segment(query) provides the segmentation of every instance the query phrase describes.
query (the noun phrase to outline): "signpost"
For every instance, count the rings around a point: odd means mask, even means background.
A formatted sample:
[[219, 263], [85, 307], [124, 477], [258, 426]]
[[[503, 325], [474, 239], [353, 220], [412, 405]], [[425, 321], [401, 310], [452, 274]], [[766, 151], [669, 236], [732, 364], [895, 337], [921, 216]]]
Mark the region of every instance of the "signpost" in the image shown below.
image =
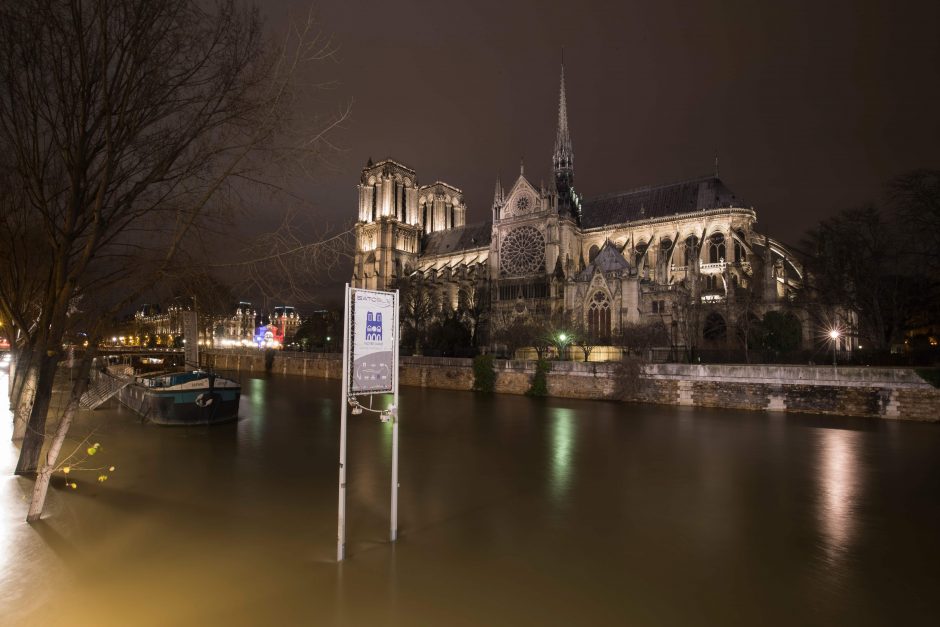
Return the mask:
[[[343, 357], [339, 467], [337, 560], [342, 561], [345, 556], [345, 509], [347, 417], [349, 406], [355, 416], [365, 411], [379, 413], [382, 422], [392, 421], [392, 460], [390, 541], [394, 542], [397, 538], [398, 453], [398, 372], [399, 346], [398, 327], [399, 296], [398, 291], [391, 292], [350, 288], [347, 283], [345, 290], [345, 307], [343, 341]], [[373, 410], [362, 406], [356, 396], [393, 393], [393, 405], [386, 410]]]

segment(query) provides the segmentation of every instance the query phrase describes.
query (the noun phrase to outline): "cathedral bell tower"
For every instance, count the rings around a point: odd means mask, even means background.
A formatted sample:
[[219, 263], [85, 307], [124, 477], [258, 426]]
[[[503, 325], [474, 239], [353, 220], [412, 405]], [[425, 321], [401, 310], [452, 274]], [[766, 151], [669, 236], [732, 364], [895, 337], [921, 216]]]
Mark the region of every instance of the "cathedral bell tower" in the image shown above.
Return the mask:
[[358, 188], [359, 194], [358, 220], [355, 226], [356, 250], [354, 260], [352, 287], [383, 290], [392, 288], [396, 280], [414, 267], [420, 248], [423, 227], [418, 206], [417, 177], [415, 171], [400, 163], [387, 159], [374, 164], [370, 159], [363, 170]]

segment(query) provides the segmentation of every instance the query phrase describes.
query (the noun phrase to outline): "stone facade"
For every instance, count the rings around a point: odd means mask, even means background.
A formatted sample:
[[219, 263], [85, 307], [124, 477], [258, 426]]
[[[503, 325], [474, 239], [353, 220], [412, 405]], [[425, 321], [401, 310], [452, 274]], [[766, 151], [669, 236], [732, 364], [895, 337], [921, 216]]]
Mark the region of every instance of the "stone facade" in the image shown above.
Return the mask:
[[[515, 319], [535, 316], [564, 321], [599, 339], [614, 337], [625, 325], [657, 321], [672, 329], [674, 345], [708, 343], [717, 348], [731, 343], [732, 329], [743, 316], [759, 316], [767, 310], [783, 308], [803, 286], [803, 267], [785, 245], [756, 231], [756, 210], [732, 193], [716, 172], [698, 179], [587, 198], [574, 188], [574, 153], [568, 125], [567, 100], [562, 67], [557, 129], [550, 185], [532, 183], [523, 166], [507, 191], [497, 177], [490, 222], [467, 225], [463, 191], [442, 181], [421, 187], [416, 170], [392, 159], [367, 164], [361, 173], [352, 286], [370, 289], [391, 289], [406, 281], [418, 281], [432, 291], [437, 310], [456, 309], [461, 291], [486, 299], [491, 326], [508, 325]], [[702, 308], [691, 329], [686, 326], [690, 302]], [[802, 319], [804, 344], [810, 344], [812, 331]]]

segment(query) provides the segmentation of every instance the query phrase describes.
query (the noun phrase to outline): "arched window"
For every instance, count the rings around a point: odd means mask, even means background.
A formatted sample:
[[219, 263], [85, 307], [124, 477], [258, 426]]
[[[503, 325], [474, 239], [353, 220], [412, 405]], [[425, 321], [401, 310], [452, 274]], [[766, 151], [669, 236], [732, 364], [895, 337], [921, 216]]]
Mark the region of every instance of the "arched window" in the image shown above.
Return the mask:
[[703, 340], [714, 342], [720, 342], [725, 340], [727, 336], [727, 326], [723, 317], [718, 312], [712, 312], [705, 319], [703, 327]]
[[402, 185], [401, 192], [401, 220], [406, 223], [408, 223], [408, 214], [406, 187]]
[[594, 261], [597, 256], [599, 252], [599, 247], [596, 245], [592, 245], [589, 251], [589, 263]]
[[375, 221], [377, 218], [377, 186], [373, 186], [372, 189], [373, 192], [372, 197], [372, 205], [371, 209], [372, 221]]
[[723, 234], [715, 234], [710, 238], [709, 245], [709, 263], [718, 263], [726, 258], [724, 238]]
[[684, 265], [689, 266], [693, 265], [697, 251], [697, 241], [696, 237], [691, 235], [685, 239], [684, 260]]
[[708, 263], [717, 263], [725, 260], [725, 236], [720, 233], [716, 233], [709, 238], [708, 239]]
[[648, 245], [646, 242], [642, 242], [636, 246], [635, 262], [634, 265], [639, 266], [640, 261], [644, 256], [646, 252]]
[[588, 322], [588, 331], [591, 337], [595, 338], [604, 337], [609, 337], [611, 333], [611, 312], [610, 301], [604, 292], [598, 290], [593, 296], [590, 303], [587, 314]]

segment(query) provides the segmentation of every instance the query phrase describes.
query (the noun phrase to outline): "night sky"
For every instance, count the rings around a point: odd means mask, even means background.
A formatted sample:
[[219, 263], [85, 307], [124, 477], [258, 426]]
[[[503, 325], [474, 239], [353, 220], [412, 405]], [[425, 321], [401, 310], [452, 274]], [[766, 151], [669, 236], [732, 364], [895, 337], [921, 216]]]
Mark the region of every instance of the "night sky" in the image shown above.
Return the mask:
[[[469, 222], [487, 221], [497, 172], [507, 186], [517, 176], [521, 156], [531, 182], [551, 181], [551, 158], [556, 122], [560, 60], [564, 47], [570, 124], [575, 153], [575, 186], [587, 197], [710, 174], [717, 151], [721, 176], [738, 197], [757, 208], [760, 230], [794, 244], [818, 219], [880, 197], [884, 182], [892, 176], [917, 167], [940, 168], [940, 81], [940, 3], [891, 1], [723, 1], [575, 2], [479, 0], [475, 2], [327, 0], [319, 5], [323, 26], [340, 48], [339, 63], [320, 68], [315, 80], [334, 79], [338, 85], [323, 96], [324, 111], [348, 98], [354, 100], [352, 120], [333, 139], [344, 149], [317, 181], [300, 187], [313, 212], [335, 222], [355, 219], [358, 176], [367, 159], [392, 157], [415, 168], [422, 184], [441, 179], [465, 190]], [[282, 26], [290, 13], [305, 13], [307, 3], [269, 0], [260, 4], [271, 27]]]

